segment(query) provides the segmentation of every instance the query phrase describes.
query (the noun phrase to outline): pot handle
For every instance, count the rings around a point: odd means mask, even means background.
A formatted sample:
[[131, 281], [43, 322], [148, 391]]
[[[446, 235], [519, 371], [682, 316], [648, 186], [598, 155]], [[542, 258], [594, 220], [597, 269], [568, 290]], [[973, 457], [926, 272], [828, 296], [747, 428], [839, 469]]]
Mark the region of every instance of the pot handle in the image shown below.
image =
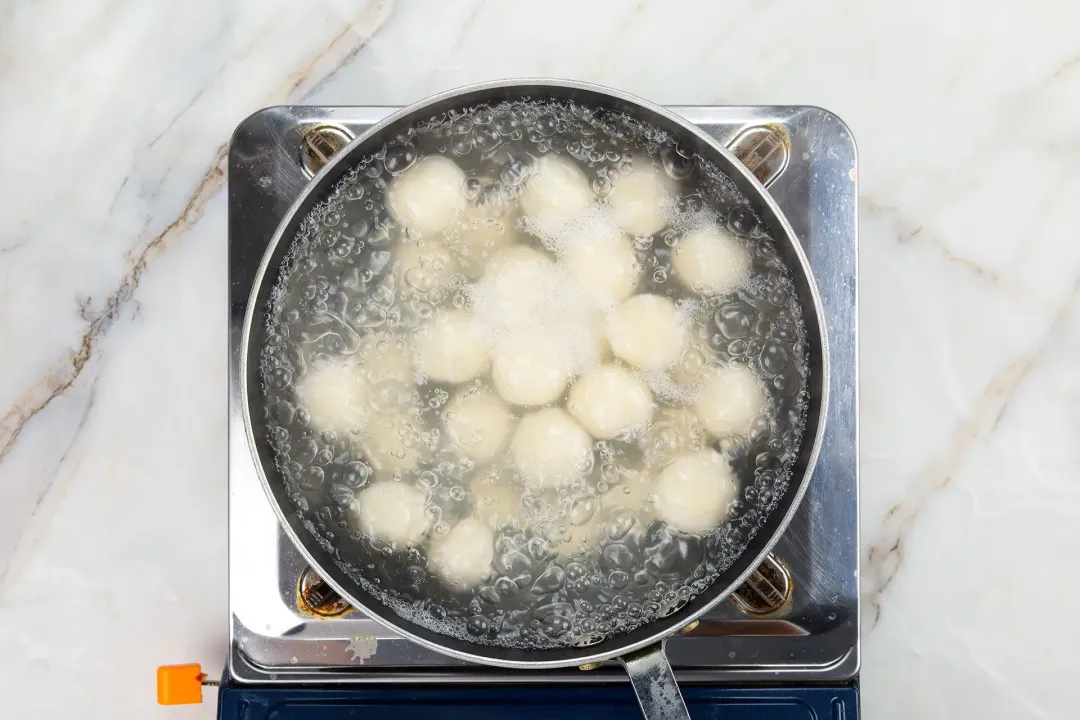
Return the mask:
[[624, 665], [645, 720], [689, 720], [690, 716], [665, 653], [665, 641], [661, 641], [618, 659]]

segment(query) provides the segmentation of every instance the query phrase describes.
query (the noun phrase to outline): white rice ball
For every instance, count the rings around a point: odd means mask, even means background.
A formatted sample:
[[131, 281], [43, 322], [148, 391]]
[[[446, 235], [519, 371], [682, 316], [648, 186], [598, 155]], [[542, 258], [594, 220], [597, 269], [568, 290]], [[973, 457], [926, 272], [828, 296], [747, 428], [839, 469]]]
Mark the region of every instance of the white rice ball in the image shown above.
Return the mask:
[[478, 329], [471, 315], [464, 310], [450, 309], [438, 312], [431, 322], [417, 332], [415, 339], [417, 369], [437, 382], [460, 383], [478, 376], [488, 369], [490, 362], [488, 350], [483, 343]]
[[609, 205], [619, 226], [629, 232], [639, 235], [650, 235], [660, 231], [668, 224], [663, 208], [664, 201], [670, 197], [673, 183], [661, 170], [652, 166], [648, 158], [640, 157], [634, 159], [631, 172], [617, 179], [608, 197]]
[[693, 405], [694, 412], [708, 432], [718, 437], [747, 434], [753, 418], [765, 409], [767, 398], [761, 382], [753, 371], [744, 366], [723, 366], [709, 365], [704, 369], [698, 396]]
[[566, 222], [583, 213], [595, 198], [584, 173], [573, 160], [562, 156], [548, 154], [542, 156], [533, 164], [520, 201], [523, 214], [543, 221]]
[[587, 372], [576, 381], [569, 394], [567, 408], [594, 438], [611, 439], [629, 430], [647, 426], [652, 417], [654, 408], [652, 393], [644, 383], [625, 368], [612, 364], [599, 365]]
[[459, 522], [444, 536], [434, 539], [428, 557], [428, 566], [431, 571], [453, 587], [463, 590], [475, 586], [487, 578], [492, 573], [491, 566], [494, 555], [494, 534], [491, 528], [483, 521], [470, 517]]
[[641, 294], [630, 298], [621, 304], [608, 323], [608, 338], [615, 355], [640, 369], [648, 371], [666, 369], [680, 358], [687, 340], [685, 321], [675, 304], [668, 298], [651, 294]]
[[736, 492], [736, 479], [726, 459], [714, 450], [707, 449], [679, 457], [660, 474], [656, 490], [658, 516], [677, 530], [694, 534], [702, 533], [718, 525], [724, 520], [728, 506]]
[[751, 271], [751, 257], [736, 237], [727, 231], [716, 226], [703, 229], [690, 232], [683, 236], [675, 246], [672, 261], [677, 279], [687, 288], [700, 294], [716, 294], [730, 292], [746, 280]]
[[401, 482], [380, 481], [358, 492], [357, 498], [360, 525], [365, 534], [388, 542], [397, 547], [417, 544], [428, 530], [429, 522], [425, 513], [425, 495], [421, 490]]
[[602, 227], [589, 229], [566, 244], [564, 251], [563, 262], [569, 273], [578, 285], [597, 306], [603, 307], [616, 304], [628, 298], [636, 289], [640, 273], [630, 240], [616, 228]]
[[559, 487], [583, 475], [591, 468], [592, 450], [592, 438], [568, 413], [560, 408], [544, 408], [528, 414], [519, 423], [511, 444], [512, 452], [517, 465], [527, 482], [544, 487]]
[[491, 391], [470, 389], [458, 392], [446, 406], [445, 423], [448, 436], [464, 455], [477, 462], [488, 462], [505, 446], [511, 427], [512, 417], [506, 405]]
[[311, 427], [320, 431], [329, 430], [342, 434], [354, 434], [360, 432], [366, 424], [371, 414], [369, 402], [369, 384], [365, 377], [363, 366], [352, 356], [336, 358], [324, 365], [310, 368], [299, 379], [295, 388], [298, 404], [309, 413]]
[[524, 331], [506, 339], [493, 351], [492, 366], [492, 380], [500, 395], [507, 401], [516, 405], [527, 406], [543, 405], [557, 400], [564, 393], [570, 374], [558, 338], [552, 338], [539, 331]]
[[387, 210], [393, 219], [404, 226], [416, 229], [424, 236], [433, 235], [447, 228], [454, 219], [466, 207], [465, 174], [452, 160], [441, 156], [429, 156], [415, 162], [412, 166], [392, 180], [386, 192]]

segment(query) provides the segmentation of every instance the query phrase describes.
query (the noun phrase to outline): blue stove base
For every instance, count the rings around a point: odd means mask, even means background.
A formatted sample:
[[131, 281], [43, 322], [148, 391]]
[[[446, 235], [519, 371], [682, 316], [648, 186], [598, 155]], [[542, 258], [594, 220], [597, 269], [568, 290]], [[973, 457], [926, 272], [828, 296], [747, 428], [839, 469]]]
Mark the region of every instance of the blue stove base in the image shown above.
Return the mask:
[[[443, 720], [462, 716], [471, 720], [505, 720], [509, 717], [533, 720], [612, 720], [639, 717], [639, 710], [629, 685], [469, 686], [303, 686], [246, 686], [224, 683], [219, 692], [218, 720]], [[859, 716], [859, 690], [857, 682], [841, 686], [793, 686], [774, 687], [684, 686], [682, 690], [692, 717], [699, 720], [856, 720]]]

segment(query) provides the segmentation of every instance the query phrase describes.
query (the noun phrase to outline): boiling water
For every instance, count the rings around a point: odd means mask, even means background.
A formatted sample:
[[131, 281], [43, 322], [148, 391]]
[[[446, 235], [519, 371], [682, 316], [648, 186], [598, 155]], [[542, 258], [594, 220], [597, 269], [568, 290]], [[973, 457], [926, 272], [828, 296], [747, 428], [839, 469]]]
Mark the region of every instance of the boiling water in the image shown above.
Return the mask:
[[[681, 150], [663, 132], [616, 113], [599, 112], [571, 103], [512, 102], [440, 114], [402, 134], [353, 167], [304, 220], [286, 255], [270, 304], [261, 357], [266, 435], [289, 495], [308, 530], [355, 582], [407, 620], [452, 637], [503, 647], [555, 647], [593, 644], [677, 611], [733, 563], [786, 491], [803, 434], [808, 403], [805, 331], [791, 274], [744, 196], [710, 162]], [[669, 227], [655, 235], [632, 238], [639, 279], [637, 290], [674, 299], [692, 337], [679, 363], [667, 372], [637, 373], [652, 389], [657, 407], [649, 427], [596, 443], [581, 477], [557, 489], [538, 489], [521, 482], [508, 449], [481, 466], [459, 453], [444, 429], [446, 403], [460, 389], [409, 370], [414, 333], [442, 308], [463, 308], [480, 320], [486, 342], [497, 343], [503, 318], [492, 317], [482, 276], [487, 248], [454, 266], [425, 262], [402, 274], [402, 258], [409, 248], [457, 247], [454, 230], [433, 238], [394, 224], [383, 197], [393, 178], [428, 155], [445, 155], [465, 171], [470, 202], [507, 212], [488, 224], [555, 258], [587, 223], [605, 223], [609, 190], [637, 162], [661, 168], [674, 188], [664, 205]], [[407, 483], [425, 492], [430, 539], [446, 534], [457, 521], [474, 513], [473, 483], [491, 481], [518, 488], [521, 501], [499, 511], [513, 519], [497, 531], [490, 578], [469, 590], [452, 589], [427, 570], [427, 540], [412, 547], [393, 547], [363, 535], [357, 520], [357, 493], [377, 480]], [[401, 418], [389, 464], [374, 462], [359, 437], [312, 428], [310, 411], [297, 399], [296, 387], [311, 369], [342, 356], [393, 366], [371, 395], [372, 413], [391, 411]], [[725, 522], [702, 535], [683, 534], [657, 519], [649, 484], [637, 479], [654, 475], [680, 454], [705, 447], [722, 450], [738, 478], [739, 488]], [[685, 407], [693, 401], [703, 365], [744, 364], [759, 376], [769, 402], [745, 435], [718, 441], [708, 436]], [[751, 277], [732, 292], [702, 298], [674, 280], [671, 260], [683, 232], [712, 222], [735, 234], [752, 258]], [[588, 175], [597, 204], [572, 227], [554, 226], [514, 212], [534, 159], [548, 153], [572, 157]], [[548, 311], [529, 321], [574, 324], [582, 301], [557, 272], [544, 287]], [[602, 360], [594, 341], [576, 343], [568, 332], [563, 344], [576, 373]], [[467, 382], [468, 387], [491, 388], [486, 374]]]

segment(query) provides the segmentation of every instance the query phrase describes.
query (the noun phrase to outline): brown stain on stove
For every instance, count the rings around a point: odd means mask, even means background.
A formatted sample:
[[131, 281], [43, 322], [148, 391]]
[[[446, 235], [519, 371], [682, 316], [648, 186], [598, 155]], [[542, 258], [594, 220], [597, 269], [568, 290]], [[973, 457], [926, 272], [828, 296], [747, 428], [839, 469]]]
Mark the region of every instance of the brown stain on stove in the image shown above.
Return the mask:
[[[773, 181], [781, 176], [789, 163], [792, 148], [789, 134], [783, 126], [775, 123], [745, 126], [731, 142], [728, 148], [745, 167], [763, 184]], [[767, 143], [773, 143], [772, 147], [766, 147], [764, 154], [761, 149]]]
[[354, 607], [334, 592], [334, 598], [320, 605], [316, 605], [310, 602], [308, 595], [315, 584], [323, 581], [313, 572], [307, 570], [298, 577], [296, 588], [296, 607], [298, 611], [307, 616], [319, 620], [326, 620], [344, 617], [355, 611]]
[[[769, 556], [781, 569], [776, 569], [770, 561], [762, 563], [748, 579], [732, 593], [729, 600], [736, 608], [750, 616], [758, 618], [774, 618], [788, 613], [792, 608], [795, 583], [791, 572], [786, 563], [776, 558]], [[773, 598], [762, 598], [751, 582], [756, 579], [769, 583], [774, 589], [783, 585], [784, 595], [775, 603]]]
[[790, 152], [792, 147], [790, 137], [787, 130], [783, 125], [776, 123], [770, 123], [765, 125], [773, 134], [778, 135], [786, 151]]
[[782, 620], [760, 618], [752, 620], [704, 620], [687, 635], [691, 637], [790, 637], [808, 636], [809, 632], [794, 623]]

